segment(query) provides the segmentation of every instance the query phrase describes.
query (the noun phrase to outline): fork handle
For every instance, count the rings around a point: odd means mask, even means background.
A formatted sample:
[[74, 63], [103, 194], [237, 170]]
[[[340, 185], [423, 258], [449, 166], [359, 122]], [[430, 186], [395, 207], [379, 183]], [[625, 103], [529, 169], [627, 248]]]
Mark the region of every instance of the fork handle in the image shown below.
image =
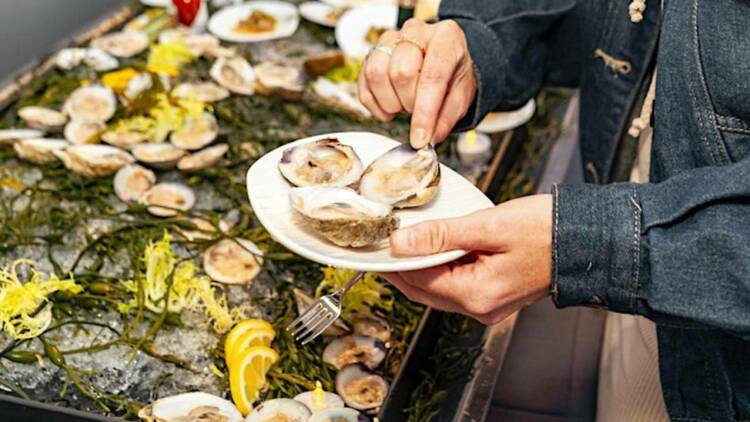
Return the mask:
[[359, 272], [351, 278], [343, 287], [332, 294], [333, 298], [334, 297], [340, 302], [344, 295], [356, 284], [364, 278], [365, 272]]

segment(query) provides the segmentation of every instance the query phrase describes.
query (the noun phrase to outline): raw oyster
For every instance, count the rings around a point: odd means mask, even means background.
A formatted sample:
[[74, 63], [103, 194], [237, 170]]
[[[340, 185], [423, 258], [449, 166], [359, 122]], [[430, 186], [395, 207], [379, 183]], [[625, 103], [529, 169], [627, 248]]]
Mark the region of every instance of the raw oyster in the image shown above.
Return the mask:
[[308, 222], [312, 229], [335, 244], [341, 246], [362, 247], [375, 244], [388, 237], [399, 225], [399, 220], [393, 214], [390, 206], [371, 201], [357, 194], [352, 189], [321, 186], [309, 186], [291, 189], [290, 194], [290, 202], [292, 207]]
[[366, 422], [370, 420], [355, 409], [346, 408], [340, 407], [342, 408], [334, 408], [316, 411], [307, 422]]
[[387, 347], [387, 345], [391, 338], [391, 329], [387, 322], [383, 319], [373, 315], [365, 315], [359, 317], [354, 324], [354, 333], [360, 335], [377, 339], [383, 342]]
[[63, 163], [67, 168], [77, 174], [87, 177], [109, 176], [113, 174], [126, 165], [134, 162], [134, 158], [127, 152], [119, 148], [107, 145], [82, 145], [74, 145], [62, 150], [52, 151]]
[[414, 150], [407, 144], [403, 144], [385, 153], [371, 164], [364, 172], [359, 184], [359, 193], [370, 200], [403, 208], [420, 206], [432, 200], [437, 193], [440, 180], [440, 167], [437, 155], [432, 147]]
[[176, 86], [172, 91], [172, 96], [179, 98], [194, 99], [206, 103], [211, 103], [219, 101], [229, 97], [230, 94], [228, 90], [212, 82], [204, 82], [200, 83], [183, 83]]
[[60, 69], [70, 70], [82, 64], [92, 68], [98, 72], [102, 72], [115, 69], [120, 65], [117, 59], [101, 49], [93, 48], [70, 48], [59, 51], [55, 57], [55, 63]]
[[256, 76], [253, 67], [243, 58], [238, 55], [233, 57], [222, 57], [216, 60], [210, 71], [210, 76], [219, 84], [233, 93], [243, 95], [252, 95], [255, 90], [255, 86]]
[[188, 186], [178, 183], [165, 182], [156, 184], [143, 194], [139, 202], [147, 206], [147, 211], [155, 216], [164, 217], [172, 217], [178, 215], [180, 211], [186, 211], [190, 209], [194, 206], [196, 199], [194, 192]]
[[386, 348], [383, 342], [373, 337], [366, 337], [358, 334], [354, 334], [334, 339], [328, 344], [324, 351], [322, 356], [324, 361], [339, 369], [351, 364], [357, 363], [361, 363], [372, 370], [381, 364], [386, 355]]
[[70, 145], [67, 141], [59, 139], [33, 138], [20, 140], [14, 144], [15, 151], [20, 158], [27, 161], [38, 164], [43, 164], [53, 162], [56, 158], [54, 151], [64, 149]]
[[361, 161], [352, 147], [340, 143], [336, 138], [326, 138], [314, 142], [296, 146], [285, 150], [279, 164], [279, 170], [286, 179], [295, 186], [321, 185], [343, 187], [350, 186], [356, 183], [362, 175], [363, 166]]
[[320, 392], [312, 391], [301, 393], [295, 396], [294, 399], [304, 404], [312, 411], [319, 411], [331, 408], [339, 408], [344, 407], [344, 401], [340, 396], [334, 393], [322, 391], [322, 387]]
[[44, 131], [56, 131], [62, 129], [68, 121], [68, 117], [63, 113], [49, 108], [34, 106], [27, 106], [18, 110], [18, 116], [25, 121], [28, 126], [32, 128]]
[[228, 145], [224, 144], [214, 145], [186, 156], [180, 159], [177, 163], [177, 168], [182, 171], [187, 172], [197, 171], [217, 165], [222, 159], [224, 155], [229, 149]]
[[5, 129], [0, 131], [0, 146], [11, 146], [17, 141], [24, 139], [40, 138], [44, 136], [44, 132], [39, 130], [31, 129]]
[[188, 422], [192, 421], [211, 422], [243, 422], [243, 417], [239, 410], [229, 401], [210, 394], [199, 392], [190, 392], [160, 399], [142, 408], [137, 415], [146, 422]]
[[109, 130], [102, 134], [101, 140], [111, 145], [120, 147], [129, 150], [147, 140], [147, 135], [144, 133], [134, 131], [118, 130]]
[[113, 116], [116, 110], [117, 100], [112, 90], [102, 85], [91, 85], [76, 89], [65, 102], [64, 110], [72, 120], [76, 120], [87, 123], [106, 122]]
[[304, 75], [302, 71], [295, 67], [285, 66], [270, 62], [265, 62], [255, 67], [256, 81], [255, 90], [262, 95], [268, 95], [277, 94], [287, 99], [294, 100], [300, 99], [304, 93], [305, 88], [304, 81]]
[[319, 77], [312, 85], [313, 92], [318, 96], [323, 103], [334, 108], [340, 109], [359, 118], [370, 118], [372, 115], [366, 107], [364, 107], [357, 97], [356, 88], [355, 84], [346, 82], [336, 83], [324, 77]]
[[184, 27], [170, 29], [163, 31], [159, 34], [158, 41], [160, 44], [176, 42], [182, 42], [188, 47], [192, 55], [196, 57], [217, 55], [215, 54], [221, 50], [220, 41], [212, 35], [205, 33], [196, 33]]
[[245, 420], [245, 422], [307, 422], [311, 415], [310, 410], [303, 404], [297, 401], [290, 399], [274, 399], [263, 402], [252, 410]]
[[182, 127], [171, 134], [170, 140], [173, 145], [184, 150], [198, 150], [208, 145], [215, 140], [219, 132], [219, 126], [215, 117], [210, 113], [204, 112], [200, 117], [192, 118], [188, 118]]
[[[183, 219], [195, 225], [196, 229], [194, 230], [190, 230], [180, 227], [182, 228], [177, 229], [177, 233], [188, 241], [205, 240], [211, 239], [216, 236], [217, 228], [211, 222], [205, 219], [197, 217], [191, 217]], [[229, 232], [230, 227], [229, 223], [221, 219], [218, 223], [218, 230], [223, 233]]]
[[78, 120], [72, 120], [64, 127], [64, 138], [74, 144], [98, 144], [102, 133], [106, 131], [106, 125], [101, 122], [86, 122]]
[[140, 199], [156, 182], [156, 176], [153, 171], [136, 164], [131, 164], [121, 168], [114, 177], [114, 190], [117, 197], [126, 203], [131, 204], [137, 203]]
[[339, 371], [336, 377], [336, 391], [343, 399], [347, 405], [355, 409], [362, 410], [374, 409], [382, 405], [388, 393], [389, 386], [386, 380], [380, 376], [370, 372], [362, 365], [358, 364], [354, 364], [346, 367]]
[[173, 167], [180, 159], [186, 155], [185, 151], [169, 143], [161, 142], [163, 143], [144, 143], [134, 146], [131, 151], [136, 160], [151, 167], [161, 169], [165, 169]]
[[[309, 295], [302, 290], [297, 288], [296, 287], [293, 291], [299, 315], [301, 315], [310, 308], [316, 299]], [[325, 336], [337, 337], [349, 334], [351, 330], [341, 318], [335, 320], [333, 324], [322, 333]]]
[[203, 257], [203, 264], [205, 273], [215, 281], [227, 284], [246, 284], [252, 281], [259, 273], [263, 262], [262, 251], [252, 241], [245, 239], [223, 239], [213, 245], [204, 252]]
[[144, 51], [149, 45], [149, 39], [147, 35], [138, 31], [128, 31], [126, 32], [117, 32], [105, 35], [95, 39], [90, 44], [92, 48], [96, 48], [104, 51], [116, 57], [123, 58], [128, 58], [136, 55]]

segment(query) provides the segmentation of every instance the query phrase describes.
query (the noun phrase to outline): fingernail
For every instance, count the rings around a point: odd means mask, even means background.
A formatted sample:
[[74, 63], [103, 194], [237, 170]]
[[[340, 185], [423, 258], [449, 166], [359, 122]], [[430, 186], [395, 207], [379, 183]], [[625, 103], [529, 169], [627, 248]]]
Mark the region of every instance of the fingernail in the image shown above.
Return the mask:
[[394, 252], [399, 253], [407, 252], [410, 248], [411, 240], [411, 230], [402, 229], [394, 232], [391, 236], [391, 245], [394, 250]]
[[426, 130], [421, 128], [416, 128], [418, 129], [413, 130], [410, 137], [410, 142], [413, 148], [420, 149], [424, 147], [429, 143], [429, 139], [427, 136]]

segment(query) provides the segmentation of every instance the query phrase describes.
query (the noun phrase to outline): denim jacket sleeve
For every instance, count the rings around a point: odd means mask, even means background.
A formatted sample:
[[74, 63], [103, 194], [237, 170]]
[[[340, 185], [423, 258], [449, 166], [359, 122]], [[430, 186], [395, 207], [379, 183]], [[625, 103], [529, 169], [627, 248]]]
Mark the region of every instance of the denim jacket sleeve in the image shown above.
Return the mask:
[[686, 327], [722, 329], [750, 341], [750, 220], [747, 207], [750, 201], [750, 158], [727, 166], [699, 168], [681, 173], [662, 182], [642, 185], [632, 184], [561, 186], [554, 188], [553, 279], [552, 294], [557, 306], [592, 304], [623, 313], [637, 313], [663, 324]]
[[455, 130], [463, 130], [476, 126], [488, 112], [518, 109], [539, 91], [543, 84], [573, 86], [578, 82], [580, 64], [579, 55], [575, 48], [579, 47], [576, 10], [576, 0], [516, 0], [508, 1], [442, 0], [439, 12], [440, 19], [451, 19], [457, 22], [466, 35], [469, 51], [473, 61], [478, 84], [476, 97], [466, 116], [457, 124]]

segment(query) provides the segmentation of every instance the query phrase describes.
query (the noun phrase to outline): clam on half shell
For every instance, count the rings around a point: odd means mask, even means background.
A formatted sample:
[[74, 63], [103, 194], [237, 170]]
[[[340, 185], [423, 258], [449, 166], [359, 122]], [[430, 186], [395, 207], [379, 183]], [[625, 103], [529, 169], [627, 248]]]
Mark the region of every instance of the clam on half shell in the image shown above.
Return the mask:
[[114, 177], [114, 191], [118, 198], [124, 202], [130, 204], [138, 203], [141, 198], [156, 182], [156, 176], [153, 171], [136, 164], [131, 164], [121, 168]]
[[315, 185], [345, 187], [355, 184], [363, 173], [363, 164], [352, 147], [341, 143], [335, 138], [325, 138], [317, 141], [296, 146], [285, 150], [279, 163], [279, 170], [286, 179], [295, 186], [310, 186]]
[[161, 143], [144, 143], [134, 146], [131, 151], [136, 160], [150, 167], [161, 169], [166, 169], [174, 167], [179, 160], [186, 155], [185, 151], [169, 143], [163, 142]]
[[205, 112], [198, 117], [191, 117], [187, 118], [182, 128], [172, 132], [170, 140], [173, 145], [184, 150], [198, 150], [210, 144], [215, 140], [219, 133], [219, 126], [215, 117], [211, 113]]
[[182, 171], [187, 172], [193, 172], [208, 168], [215, 166], [221, 162], [224, 155], [225, 155], [229, 148], [227, 144], [218, 144], [193, 153], [182, 158], [177, 162], [177, 168]]
[[255, 90], [262, 95], [271, 95], [276, 94], [290, 100], [299, 100], [303, 95], [305, 90], [304, 77], [304, 73], [299, 69], [295, 67], [282, 65], [271, 62], [265, 62], [255, 66], [256, 82]]
[[351, 364], [361, 363], [370, 369], [376, 368], [386, 358], [386, 348], [384, 343], [376, 338], [355, 334], [337, 338], [330, 342], [325, 349], [322, 356], [324, 361], [339, 369]]
[[155, 185], [143, 194], [139, 202], [147, 206], [147, 211], [153, 215], [160, 217], [173, 217], [179, 214], [180, 211], [188, 211], [194, 206], [196, 199], [194, 192], [187, 186], [179, 183], [163, 182]]
[[64, 149], [70, 145], [67, 141], [59, 139], [36, 138], [20, 140], [14, 144], [15, 153], [22, 159], [37, 164], [51, 163], [57, 159], [54, 151]]
[[317, 95], [321, 102], [329, 106], [351, 114], [355, 117], [367, 119], [373, 116], [370, 112], [359, 100], [356, 91], [356, 84], [345, 82], [337, 83], [323, 77], [319, 77], [312, 85], [313, 92]]
[[60, 68], [66, 70], [70, 70], [82, 64], [92, 68], [98, 72], [103, 72], [115, 69], [119, 66], [118, 60], [106, 52], [102, 50], [94, 48], [69, 48], [59, 51], [55, 57], [55, 64]]
[[212, 82], [202, 82], [200, 83], [182, 83], [178, 85], [172, 90], [171, 95], [177, 98], [194, 99], [206, 103], [213, 103], [228, 98], [230, 94], [228, 90]]
[[128, 31], [124, 32], [119, 32], [111, 33], [95, 39], [91, 41], [91, 47], [102, 50], [116, 57], [123, 58], [128, 58], [136, 55], [144, 51], [149, 45], [149, 39], [146, 34], [138, 31]]
[[246, 284], [250, 282], [257, 276], [260, 271], [263, 260], [262, 257], [262, 252], [252, 241], [245, 239], [223, 239], [210, 247], [204, 252], [203, 259], [204, 272], [213, 280], [221, 283], [230, 284]]
[[311, 415], [310, 410], [303, 404], [297, 401], [290, 399], [274, 399], [263, 402], [254, 408], [246, 418], [244, 422], [307, 422]]
[[146, 422], [167, 422], [180, 421], [189, 422], [193, 421], [210, 422], [243, 422], [243, 416], [232, 402], [216, 396], [201, 392], [190, 392], [160, 399], [146, 406], [139, 411], [138, 416]]
[[113, 91], [107, 87], [100, 85], [91, 85], [76, 89], [65, 102], [64, 107], [65, 111], [71, 119], [87, 123], [107, 122], [114, 115], [117, 105], [117, 100]]
[[98, 144], [102, 133], [106, 131], [107, 128], [105, 124], [101, 122], [86, 122], [78, 120], [72, 120], [64, 127], [64, 133], [65, 139], [74, 144]]
[[18, 110], [18, 116], [25, 121], [29, 127], [43, 131], [56, 131], [62, 129], [68, 121], [68, 117], [63, 113], [49, 108], [36, 106], [27, 106]]
[[382, 377], [368, 371], [367, 368], [359, 364], [354, 364], [341, 369], [336, 376], [336, 391], [343, 399], [347, 405], [355, 409], [362, 410], [374, 409], [382, 405], [389, 391], [389, 386], [386, 380]]
[[115, 173], [120, 169], [128, 164], [134, 162], [134, 158], [127, 152], [119, 148], [107, 145], [74, 145], [62, 150], [52, 151], [63, 163], [68, 169], [77, 174], [87, 177], [92, 177], [107, 176]]
[[236, 94], [243, 95], [252, 95], [255, 91], [255, 86], [256, 76], [253, 67], [244, 58], [237, 56], [232, 57], [222, 57], [216, 60], [210, 71], [210, 75], [214, 80], [225, 88]]

